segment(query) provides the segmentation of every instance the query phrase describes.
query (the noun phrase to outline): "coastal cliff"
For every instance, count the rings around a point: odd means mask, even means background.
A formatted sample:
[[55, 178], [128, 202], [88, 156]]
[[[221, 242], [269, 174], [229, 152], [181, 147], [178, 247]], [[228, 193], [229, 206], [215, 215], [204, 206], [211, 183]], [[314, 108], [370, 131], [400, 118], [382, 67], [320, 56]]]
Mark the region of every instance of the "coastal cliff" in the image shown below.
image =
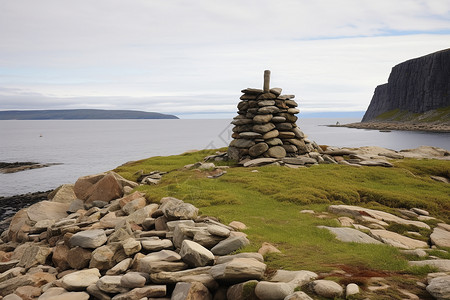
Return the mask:
[[420, 115], [432, 111], [436, 111], [441, 113], [440, 121], [438, 117], [432, 118], [434, 122], [449, 121], [449, 113], [442, 114], [443, 110], [450, 106], [450, 48], [407, 61], [393, 67], [387, 83], [376, 87], [372, 100], [361, 122], [394, 121], [412, 121], [416, 119], [420, 120]]

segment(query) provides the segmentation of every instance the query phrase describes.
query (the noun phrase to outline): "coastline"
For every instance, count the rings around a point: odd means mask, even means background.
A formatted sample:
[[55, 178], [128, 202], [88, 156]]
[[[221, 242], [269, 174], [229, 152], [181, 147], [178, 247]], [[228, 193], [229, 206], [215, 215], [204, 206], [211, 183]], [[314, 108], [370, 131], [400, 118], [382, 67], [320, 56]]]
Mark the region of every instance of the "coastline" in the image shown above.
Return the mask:
[[354, 123], [339, 125], [327, 125], [327, 127], [343, 127], [361, 129], [386, 130], [416, 131], [432, 132], [439, 133], [450, 133], [450, 125], [440, 124], [420, 124], [414, 123], [392, 122], [360, 122], [358, 123]]

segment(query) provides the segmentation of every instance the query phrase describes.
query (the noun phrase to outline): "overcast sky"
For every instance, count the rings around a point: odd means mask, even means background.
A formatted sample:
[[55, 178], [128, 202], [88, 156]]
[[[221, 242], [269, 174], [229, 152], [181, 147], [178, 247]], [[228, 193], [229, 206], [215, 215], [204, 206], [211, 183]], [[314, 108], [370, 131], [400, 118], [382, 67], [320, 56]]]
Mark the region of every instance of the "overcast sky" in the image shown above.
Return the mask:
[[385, 83], [393, 66], [406, 60], [450, 47], [450, 0], [227, 0], [75, 0], [0, 0], [0, 110], [25, 109], [67, 109], [78, 108], [131, 109], [175, 114], [183, 118], [221, 118], [235, 116], [241, 89], [249, 87], [262, 88], [264, 69], [272, 70], [271, 87], [282, 87], [284, 93], [295, 94], [302, 112], [364, 111], [368, 106], [376, 86]]

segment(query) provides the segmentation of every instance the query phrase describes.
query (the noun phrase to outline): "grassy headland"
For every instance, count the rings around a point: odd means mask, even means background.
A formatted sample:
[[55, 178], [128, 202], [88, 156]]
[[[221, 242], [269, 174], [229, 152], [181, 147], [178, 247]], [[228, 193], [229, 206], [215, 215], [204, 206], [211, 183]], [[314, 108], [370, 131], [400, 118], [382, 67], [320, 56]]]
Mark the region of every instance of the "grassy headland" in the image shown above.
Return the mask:
[[[372, 245], [340, 242], [326, 230], [317, 228], [316, 225], [339, 226], [335, 216], [326, 212], [329, 204], [352, 204], [397, 213], [395, 208], [423, 208], [448, 223], [450, 219], [450, 188], [448, 184], [432, 181], [429, 176], [434, 175], [450, 177], [450, 161], [405, 159], [394, 161], [394, 168], [370, 167], [357, 168], [339, 165], [320, 165], [307, 168], [291, 169], [286, 167], [270, 166], [255, 168], [230, 167], [225, 175], [215, 179], [207, 178], [209, 170], [183, 169], [183, 166], [203, 160], [205, 156], [213, 154], [217, 150], [204, 150], [196, 152], [166, 157], [155, 157], [126, 164], [117, 168], [116, 172], [130, 180], [136, 180], [141, 169], [144, 173], [158, 170], [167, 172], [158, 185], [142, 185], [137, 189], [145, 193], [149, 201], [157, 202], [163, 197], [172, 196], [193, 204], [200, 208], [201, 213], [219, 218], [222, 222], [227, 223], [235, 220], [243, 222], [248, 226], [247, 233], [251, 244], [246, 250], [257, 251], [262, 242], [270, 242], [281, 250], [282, 254], [267, 256], [266, 261], [271, 269], [280, 268], [294, 270], [304, 269], [319, 272], [342, 268], [359, 272], [363, 270], [375, 270], [390, 273], [419, 273], [427, 271], [422, 269], [412, 269], [407, 266], [407, 257], [403, 255], [395, 248], [383, 245]], [[315, 210], [315, 215], [300, 212], [306, 209]], [[233, 165], [232, 161], [217, 163], [216, 165]], [[437, 221], [427, 221], [432, 227]], [[395, 230], [406, 230], [404, 227]]]

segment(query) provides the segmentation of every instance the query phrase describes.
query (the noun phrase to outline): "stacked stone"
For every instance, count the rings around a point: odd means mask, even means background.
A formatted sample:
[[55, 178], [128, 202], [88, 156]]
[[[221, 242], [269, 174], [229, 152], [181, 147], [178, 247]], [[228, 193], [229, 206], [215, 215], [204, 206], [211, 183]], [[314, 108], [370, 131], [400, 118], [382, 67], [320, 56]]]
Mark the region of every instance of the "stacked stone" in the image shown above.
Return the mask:
[[306, 139], [304, 134], [298, 127], [296, 123], [298, 117], [295, 115], [299, 113], [298, 104], [294, 99], [295, 95], [281, 95], [282, 88], [269, 88], [270, 84], [270, 71], [266, 70], [264, 74], [264, 89], [249, 88], [242, 90], [243, 95], [240, 97], [241, 101], [238, 105], [238, 114], [231, 123], [236, 126], [233, 129], [232, 140], [228, 150], [228, 154], [231, 159], [241, 160], [245, 158], [256, 158], [267, 157], [276, 158], [293, 157], [306, 154], [310, 152], [318, 152], [318, 146]]

